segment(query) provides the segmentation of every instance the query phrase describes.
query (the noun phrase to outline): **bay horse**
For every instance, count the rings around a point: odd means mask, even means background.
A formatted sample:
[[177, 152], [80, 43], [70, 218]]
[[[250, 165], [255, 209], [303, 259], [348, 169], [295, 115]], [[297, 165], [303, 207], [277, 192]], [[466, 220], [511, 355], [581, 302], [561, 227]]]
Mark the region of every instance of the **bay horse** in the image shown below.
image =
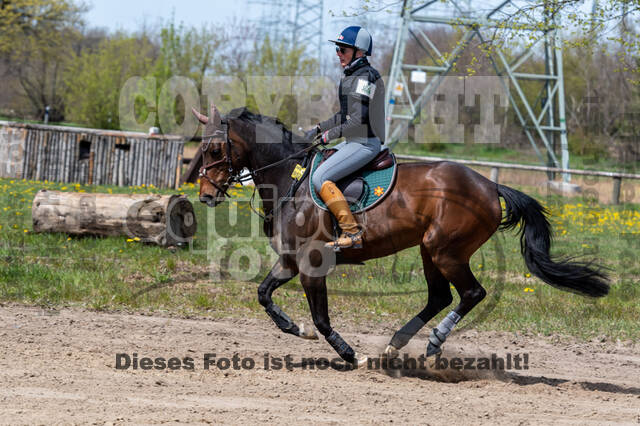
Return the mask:
[[[428, 298], [426, 307], [393, 335], [384, 353], [394, 357], [426, 323], [452, 303], [451, 282], [459, 294], [460, 302], [430, 333], [426, 356], [438, 354], [449, 333], [460, 320], [485, 298], [486, 292], [469, 268], [470, 257], [499, 229], [509, 230], [519, 225], [521, 251], [528, 269], [541, 280], [557, 288], [593, 297], [605, 296], [609, 290], [608, 278], [594, 262], [553, 259], [550, 255], [551, 229], [545, 208], [530, 196], [504, 185], [497, 184], [465, 166], [447, 161], [399, 164], [394, 188], [390, 194], [373, 208], [354, 215], [364, 227], [364, 247], [344, 249], [336, 254], [324, 249], [324, 243], [333, 238], [332, 220], [329, 212], [317, 208], [312, 201], [307, 173], [299, 180], [290, 177], [295, 166], [315, 152], [315, 146], [289, 131], [278, 120], [250, 112], [245, 108], [234, 109], [223, 118], [212, 103], [208, 117], [193, 108], [193, 113], [204, 126], [202, 143], [203, 165], [200, 171], [199, 199], [211, 208], [224, 201], [227, 189], [233, 181], [242, 180], [240, 171], [247, 168], [262, 200], [265, 233], [280, 257], [258, 288], [258, 300], [275, 323], [283, 332], [304, 338], [317, 338], [314, 332], [299, 326], [271, 300], [273, 292], [298, 274], [309, 305], [314, 325], [338, 354], [347, 362], [357, 364], [358, 356], [347, 342], [332, 328], [328, 312], [326, 276], [329, 271], [325, 264], [360, 264], [367, 260], [387, 256], [413, 246], [419, 246], [428, 289]], [[506, 209], [504, 220], [499, 196], [505, 201]]]

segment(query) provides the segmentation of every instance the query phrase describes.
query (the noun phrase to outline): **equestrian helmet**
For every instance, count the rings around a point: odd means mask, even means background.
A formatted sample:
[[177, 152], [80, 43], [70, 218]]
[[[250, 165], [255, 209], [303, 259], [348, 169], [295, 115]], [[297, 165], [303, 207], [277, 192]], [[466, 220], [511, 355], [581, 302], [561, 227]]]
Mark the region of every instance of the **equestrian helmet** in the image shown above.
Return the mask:
[[364, 51], [367, 56], [372, 55], [372, 37], [367, 30], [359, 26], [349, 26], [342, 31], [335, 40], [328, 40], [336, 44], [355, 48]]

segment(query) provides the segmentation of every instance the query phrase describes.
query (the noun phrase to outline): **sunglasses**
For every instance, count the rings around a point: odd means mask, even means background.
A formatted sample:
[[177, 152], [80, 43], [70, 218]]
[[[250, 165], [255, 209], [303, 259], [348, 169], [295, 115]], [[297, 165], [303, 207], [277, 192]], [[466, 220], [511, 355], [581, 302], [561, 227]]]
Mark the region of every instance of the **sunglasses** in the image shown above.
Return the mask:
[[347, 47], [346, 49], [346, 47], [336, 46], [336, 52], [340, 52], [341, 54], [345, 54], [346, 52]]

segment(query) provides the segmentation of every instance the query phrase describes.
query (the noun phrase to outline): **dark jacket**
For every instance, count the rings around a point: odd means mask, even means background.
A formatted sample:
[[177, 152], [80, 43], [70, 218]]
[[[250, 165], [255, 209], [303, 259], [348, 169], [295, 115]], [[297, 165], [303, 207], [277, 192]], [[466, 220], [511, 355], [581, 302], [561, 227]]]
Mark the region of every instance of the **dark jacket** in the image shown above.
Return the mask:
[[322, 132], [329, 130], [328, 140], [332, 140], [342, 137], [348, 138], [353, 137], [377, 137], [384, 143], [385, 131], [384, 100], [385, 94], [384, 83], [379, 73], [369, 63], [365, 56], [357, 59], [344, 69], [344, 75], [339, 84], [338, 94], [341, 110], [328, 120], [319, 123], [319, 127]]

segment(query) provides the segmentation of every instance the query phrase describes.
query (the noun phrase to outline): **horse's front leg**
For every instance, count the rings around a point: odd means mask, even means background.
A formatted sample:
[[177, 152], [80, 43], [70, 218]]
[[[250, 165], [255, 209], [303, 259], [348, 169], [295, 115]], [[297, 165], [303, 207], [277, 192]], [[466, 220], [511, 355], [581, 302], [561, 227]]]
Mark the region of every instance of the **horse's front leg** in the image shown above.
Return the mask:
[[294, 323], [288, 315], [281, 310], [279, 306], [274, 303], [272, 299], [272, 295], [275, 290], [293, 278], [297, 275], [297, 268], [294, 264], [291, 268], [285, 268], [285, 260], [281, 257], [276, 263], [258, 288], [258, 298], [259, 302], [278, 327], [284, 332], [307, 339], [319, 339], [313, 330], [305, 330], [303, 324], [300, 328]]
[[315, 326], [342, 359], [357, 366], [366, 363], [366, 357], [360, 357], [342, 337], [331, 327], [328, 312], [328, 307], [326, 283], [326, 277], [311, 277], [301, 274], [301, 282], [306, 294]]

